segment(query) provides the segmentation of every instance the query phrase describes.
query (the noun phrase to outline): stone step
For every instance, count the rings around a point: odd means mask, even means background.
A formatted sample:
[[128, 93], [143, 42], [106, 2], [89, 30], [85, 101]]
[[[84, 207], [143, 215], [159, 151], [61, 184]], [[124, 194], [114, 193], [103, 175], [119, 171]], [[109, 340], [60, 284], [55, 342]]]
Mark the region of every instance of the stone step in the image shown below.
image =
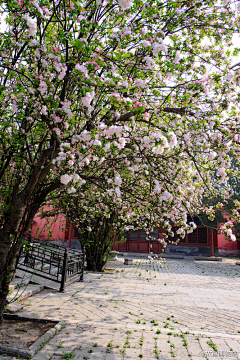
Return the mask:
[[145, 258], [147, 259], [149, 255], [148, 253], [140, 253], [124, 252], [118, 252], [117, 257], [120, 258], [141, 258], [145, 259]]
[[17, 269], [17, 275], [23, 277], [27, 279], [30, 279], [30, 284], [43, 285], [48, 288], [57, 289], [59, 289], [60, 284], [52, 280], [44, 278], [36, 274], [31, 274], [19, 269]]
[[26, 288], [24, 290], [23, 286], [22, 288], [13, 290], [8, 296], [7, 299], [8, 301], [12, 301], [13, 299], [19, 300], [23, 300], [31, 296], [40, 292], [44, 289], [44, 285], [38, 285], [28, 284]]
[[183, 259], [185, 255], [186, 254], [164, 254], [166, 253], [160, 254], [154, 254], [154, 255], [146, 253], [141, 253], [123, 252], [118, 252], [117, 254], [117, 258], [123, 258], [146, 259], [154, 259], [155, 257], [158, 258], [168, 258]]
[[199, 261], [203, 260], [201, 261], [222, 261], [222, 258], [220, 257], [211, 256], [209, 257], [199, 256], [195, 256], [195, 260]]
[[[46, 271], [50, 268], [50, 264], [46, 264], [42, 267], [41, 267], [40, 263], [39, 265], [37, 265], [33, 268], [37, 271], [43, 269], [45, 273], [46, 272], [48, 272]], [[56, 266], [52, 266], [51, 269], [50, 274], [54, 274], [57, 273], [58, 269]], [[21, 266], [27, 269], [28, 267], [23, 264], [20, 263]]]
[[162, 258], [166, 258], [179, 259], [184, 259], [185, 255], [186, 254], [181, 254], [177, 253], [179, 254], [159, 254], [158, 256]]
[[23, 278], [19, 276], [15, 276], [14, 280], [11, 281], [9, 288], [10, 291], [24, 287], [30, 283], [31, 279], [29, 278]]
[[25, 306], [16, 302], [13, 302], [9, 304], [7, 308], [7, 312], [10, 313], [16, 313], [20, 311]]
[[[36, 274], [31, 274], [33, 273], [26, 272], [23, 270], [17, 269], [15, 279], [10, 283], [9, 290], [12, 291], [26, 287], [26, 285], [30, 284], [37, 285], [46, 285], [46, 286], [55, 288], [57, 285], [52, 286], [54, 285], [52, 284], [56, 282], [41, 277]], [[52, 268], [53, 272], [51, 272], [52, 275], [56, 274], [57, 270], [57, 268]]]
[[129, 265], [133, 265], [133, 259], [128, 258], [124, 258], [124, 264]]

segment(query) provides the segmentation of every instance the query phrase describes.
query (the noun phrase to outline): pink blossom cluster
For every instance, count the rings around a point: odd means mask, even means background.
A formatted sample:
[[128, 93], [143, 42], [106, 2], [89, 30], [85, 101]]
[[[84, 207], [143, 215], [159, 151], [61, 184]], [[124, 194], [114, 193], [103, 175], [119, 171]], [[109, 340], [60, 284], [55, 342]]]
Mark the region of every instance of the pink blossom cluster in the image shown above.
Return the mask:
[[[233, 52], [229, 49], [231, 37], [240, 30], [239, 21], [239, 9], [232, 11], [231, 2], [217, 6], [209, 4], [207, 8], [193, 0], [190, 17], [187, 10], [189, 5], [175, 2], [172, 11], [165, 2], [160, 10], [157, 2], [150, 4], [129, 0], [114, 1], [110, 7], [109, 1], [86, 2], [66, 4], [56, 10], [51, 4], [42, 6], [40, 1], [30, 1], [29, 10], [20, 1], [18, 11], [9, 11], [9, 25], [12, 30], [0, 35], [5, 46], [0, 49], [1, 65], [1, 105], [5, 115], [0, 127], [5, 142], [4, 147], [13, 153], [9, 166], [9, 174], [4, 181], [5, 187], [10, 186], [22, 174], [22, 182], [28, 184], [28, 176], [44, 152], [52, 148], [54, 152], [42, 166], [47, 169], [46, 181], [55, 183], [56, 179], [61, 182], [62, 190], [72, 199], [81, 198], [83, 208], [94, 216], [98, 211], [108, 216], [112, 210], [108, 203], [118, 206], [118, 218], [123, 227], [131, 228], [131, 221], [139, 224], [143, 220], [153, 226], [161, 223], [167, 231], [171, 232], [173, 222], [177, 227], [180, 235], [193, 230], [195, 225], [187, 225], [187, 213], [193, 214], [204, 210], [212, 220], [216, 208], [204, 207], [201, 196], [211, 194], [214, 190], [212, 179], [213, 173], [217, 174], [217, 183], [224, 185], [231, 171], [231, 155], [240, 160], [240, 110], [238, 104], [238, 88], [240, 80], [240, 69], [238, 64], [234, 64]], [[233, 235], [227, 226], [224, 230], [232, 240]], [[20, 162], [19, 153], [24, 153]], [[91, 201], [91, 195], [95, 200], [95, 205]], [[19, 138], [23, 143], [21, 148]]]

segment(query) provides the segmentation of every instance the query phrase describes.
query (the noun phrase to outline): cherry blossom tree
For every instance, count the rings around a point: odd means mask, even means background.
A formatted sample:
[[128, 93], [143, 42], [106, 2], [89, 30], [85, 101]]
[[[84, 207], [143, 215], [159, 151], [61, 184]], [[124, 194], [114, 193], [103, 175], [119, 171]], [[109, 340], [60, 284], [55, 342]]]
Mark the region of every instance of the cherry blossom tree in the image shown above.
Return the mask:
[[[159, 205], [159, 196], [146, 185], [143, 189], [142, 185], [137, 186], [138, 176], [142, 179], [142, 174], [136, 174], [134, 188], [130, 183], [129, 179], [122, 180], [118, 172], [115, 177], [116, 192], [108, 186], [109, 181], [101, 181], [101, 187], [94, 185], [90, 182], [85, 183], [84, 187], [79, 191], [72, 193], [72, 188], [67, 194], [63, 189], [50, 198], [46, 212], [42, 207], [42, 217], [54, 217], [58, 214], [64, 214], [73, 224], [78, 233], [81, 243], [85, 248], [87, 264], [87, 270], [102, 271], [106, 263], [110, 250], [120, 234], [141, 228], [148, 234], [147, 239], [150, 240], [151, 236], [151, 230], [155, 227], [161, 226], [165, 231], [159, 240], [165, 247], [167, 244], [168, 233], [172, 237], [171, 226], [164, 215], [164, 211], [173, 202], [170, 193], [163, 192], [161, 208]], [[185, 224], [185, 210], [182, 206], [182, 211], [177, 211], [171, 214], [171, 220], [174, 219], [175, 223], [182, 226], [180, 233], [184, 236], [186, 230], [189, 234], [196, 228], [193, 222], [189, 224]], [[197, 209], [197, 203], [195, 203], [194, 211]], [[123, 235], [121, 241], [125, 240]], [[120, 191], [121, 197], [118, 196]]]
[[138, 208], [136, 203], [132, 204], [129, 196], [126, 198], [122, 193], [121, 200], [117, 199], [115, 193], [111, 196], [104, 191], [99, 191], [99, 188], [89, 183], [88, 189], [82, 193], [66, 194], [66, 192], [62, 191], [55, 195], [55, 199], [50, 200], [51, 210], [44, 211], [44, 207], [42, 214], [45, 217], [53, 216], [53, 220], [56, 214], [65, 214], [68, 220], [72, 222], [81, 242], [85, 249], [87, 264], [87, 270], [98, 271], [102, 271], [106, 263], [110, 251], [113, 245], [120, 233], [127, 229], [134, 229], [134, 224], [139, 225], [140, 221], [139, 216], [143, 213], [139, 205], [139, 211], [133, 211], [132, 209]]
[[123, 190], [139, 193], [140, 199], [151, 196], [150, 206], [158, 209], [156, 218], [170, 228], [172, 220], [178, 222], [182, 233], [187, 229], [186, 214], [195, 212], [204, 188], [211, 192], [211, 170], [217, 169], [219, 180], [224, 182], [230, 167], [229, 151], [239, 156], [239, 117], [238, 98], [239, 64], [232, 63], [232, 57], [238, 55], [238, 49], [230, 50], [232, 35], [239, 32], [239, 2], [185, 1], [152, 1], [145, 3], [138, 0], [78, 1], [12, 0], [1, 1], [2, 29], [0, 36], [0, 91], [1, 119], [0, 130], [1, 138], [0, 179], [1, 183], [0, 214], [0, 323], [4, 308], [9, 285], [15, 269], [15, 260], [34, 216], [48, 195], [62, 187], [69, 192], [84, 191], [85, 184], [89, 183], [105, 191], [120, 202]]

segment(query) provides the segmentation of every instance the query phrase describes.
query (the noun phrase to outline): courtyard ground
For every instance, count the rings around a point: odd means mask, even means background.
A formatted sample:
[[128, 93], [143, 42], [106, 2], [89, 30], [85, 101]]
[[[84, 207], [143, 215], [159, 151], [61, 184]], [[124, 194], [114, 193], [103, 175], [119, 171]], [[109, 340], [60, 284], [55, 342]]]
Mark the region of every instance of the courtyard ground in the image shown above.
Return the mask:
[[[240, 266], [236, 266], [236, 261], [228, 260], [221, 262], [205, 262], [171, 259], [150, 261], [146, 260], [134, 260], [134, 265], [124, 265], [123, 259], [109, 262], [107, 267], [115, 270], [108, 273], [85, 273], [84, 282], [76, 282], [66, 288], [65, 294], [52, 290], [44, 290], [40, 293], [26, 300], [24, 308], [20, 315], [64, 321], [62, 328], [51, 340], [37, 351], [33, 358], [35, 360], [56, 359], [96, 359], [107, 360], [130, 359], [162, 359], [195, 360], [216, 358], [221, 359], [240, 359]], [[0, 356], [0, 359], [11, 359], [7, 356]]]

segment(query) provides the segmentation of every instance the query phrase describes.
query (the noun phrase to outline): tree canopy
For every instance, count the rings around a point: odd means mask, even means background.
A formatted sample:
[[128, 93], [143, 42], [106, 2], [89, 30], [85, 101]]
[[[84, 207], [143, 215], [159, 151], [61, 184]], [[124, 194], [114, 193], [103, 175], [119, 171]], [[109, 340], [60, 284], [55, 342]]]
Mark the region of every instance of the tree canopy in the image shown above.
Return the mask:
[[[9, 198], [25, 193], [36, 167], [42, 169], [38, 183], [53, 181], [57, 188], [61, 183], [81, 186], [86, 180], [99, 185], [107, 181], [109, 191], [113, 190], [120, 199], [121, 195], [119, 184], [133, 190], [140, 185], [143, 195], [146, 188], [157, 196], [157, 200], [162, 207], [162, 216], [173, 216], [173, 208], [185, 213], [193, 211], [191, 207], [201, 194], [205, 186], [210, 188], [211, 168], [217, 168], [221, 180], [227, 176], [226, 170], [229, 166], [228, 152], [232, 149], [238, 153], [238, 94], [236, 90], [238, 79], [238, 65], [232, 66], [231, 56], [237, 54], [237, 50], [230, 52], [231, 36], [239, 30], [237, 3], [216, 4], [210, 1], [200, 2], [153, 1], [147, 4], [140, 1], [116, 2], [38, 2], [18, 3], [14, 1], [1, 4], [6, 17], [7, 28], [1, 35], [2, 42], [1, 57], [2, 70], [1, 97], [2, 119], [1, 132], [2, 198], [1, 205], [3, 215], [8, 209]], [[45, 159], [39, 162], [44, 153]]]
[[204, 190], [212, 192], [211, 175], [213, 169], [217, 171], [219, 181], [223, 182], [230, 170], [229, 152], [239, 158], [239, 116], [238, 99], [239, 64], [234, 64], [232, 59], [240, 50], [230, 48], [232, 36], [239, 31], [239, 1], [152, 1], [148, 2], [127, 0], [85, 1], [10, 0], [0, 2], [4, 25], [0, 35], [0, 109], [1, 113], [0, 134], [0, 178], [1, 190], [0, 205], [1, 221], [0, 272], [2, 276], [0, 292], [0, 304], [8, 288], [7, 277], [31, 222], [39, 207], [49, 194], [63, 187], [69, 192], [84, 191], [84, 185], [89, 184], [108, 194], [115, 203], [122, 201], [122, 193], [138, 194], [138, 205], [142, 202], [145, 209], [148, 205], [157, 222], [162, 221], [169, 225], [173, 221], [181, 227], [182, 234], [187, 229], [186, 218], [187, 213], [195, 213], [202, 206], [200, 200]]

